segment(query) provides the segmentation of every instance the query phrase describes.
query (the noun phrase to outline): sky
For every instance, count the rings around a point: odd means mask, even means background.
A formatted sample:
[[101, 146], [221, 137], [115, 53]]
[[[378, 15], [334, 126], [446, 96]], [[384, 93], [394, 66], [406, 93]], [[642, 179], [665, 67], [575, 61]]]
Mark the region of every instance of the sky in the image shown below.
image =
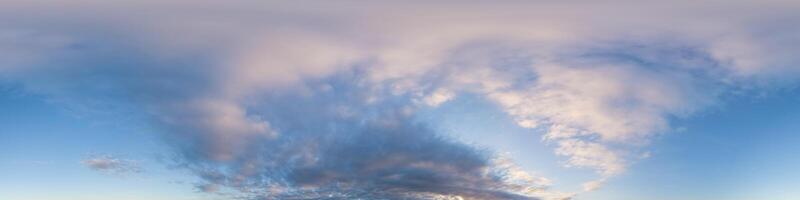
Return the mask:
[[0, 2], [0, 200], [184, 199], [189, 200], [333, 199], [467, 199], [602, 200], [799, 199], [800, 161], [794, 157], [800, 152], [800, 56], [800, 3], [789, 1], [681, 1], [659, 2], [625, 1], [561, 2], [539, 1], [290, 1], [83, 1], [7, 0]]

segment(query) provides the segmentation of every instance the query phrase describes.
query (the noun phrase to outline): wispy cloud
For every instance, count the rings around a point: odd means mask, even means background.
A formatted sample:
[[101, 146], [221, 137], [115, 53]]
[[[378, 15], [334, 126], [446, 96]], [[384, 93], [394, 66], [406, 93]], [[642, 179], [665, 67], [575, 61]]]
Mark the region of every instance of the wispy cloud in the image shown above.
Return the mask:
[[87, 158], [81, 161], [80, 163], [89, 169], [105, 173], [117, 175], [123, 175], [135, 173], [139, 173], [143, 171], [139, 164], [139, 162], [134, 160], [124, 159], [109, 155], [95, 155]]

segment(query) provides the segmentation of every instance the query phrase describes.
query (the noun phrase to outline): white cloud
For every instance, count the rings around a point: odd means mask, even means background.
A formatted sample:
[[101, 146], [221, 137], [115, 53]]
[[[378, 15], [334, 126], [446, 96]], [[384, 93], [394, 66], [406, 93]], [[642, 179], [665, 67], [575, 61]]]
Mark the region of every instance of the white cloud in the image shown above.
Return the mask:
[[584, 191], [591, 191], [599, 189], [607, 180], [605, 179], [597, 179], [599, 180], [590, 181], [583, 184], [583, 187]]
[[431, 106], [437, 106], [454, 98], [455, 94], [452, 92], [442, 89], [440, 89], [436, 91], [424, 98], [423, 101], [426, 105]]
[[559, 140], [557, 145], [556, 154], [567, 156], [569, 157], [568, 166], [583, 167], [587, 167], [597, 169], [598, 173], [606, 177], [612, 176], [620, 173], [624, 170], [625, 166], [618, 154], [608, 149], [607, 147], [600, 144], [576, 139], [565, 139], [563, 140]]

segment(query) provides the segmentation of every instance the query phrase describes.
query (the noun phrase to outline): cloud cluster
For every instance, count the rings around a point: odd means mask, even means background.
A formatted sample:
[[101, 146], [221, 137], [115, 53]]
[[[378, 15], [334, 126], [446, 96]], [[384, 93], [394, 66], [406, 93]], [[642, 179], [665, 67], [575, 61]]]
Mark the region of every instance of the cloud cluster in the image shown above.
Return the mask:
[[[359, 73], [344, 73], [325, 80], [307, 84], [309, 90], [301, 93], [281, 93], [268, 95], [261, 98], [261, 103], [268, 106], [256, 110], [282, 134], [275, 138], [262, 138], [239, 147], [244, 152], [224, 162], [201, 158], [182, 157], [178, 164], [193, 171], [203, 179], [204, 183], [197, 186], [201, 191], [220, 192], [219, 187], [230, 188], [249, 198], [308, 199], [339, 199], [362, 198], [385, 199], [437, 199], [456, 198], [479, 199], [537, 199], [543, 195], [559, 195], [546, 190], [550, 184], [546, 179], [526, 173], [509, 160], [498, 157], [490, 152], [477, 149], [445, 138], [413, 119], [414, 109], [408, 98], [399, 97], [368, 101], [369, 86], [358, 86]], [[569, 198], [569, 194], [561, 194], [560, 198]]]
[[747, 2], [724, 2], [726, 6], [702, 6], [689, 2], [648, 3], [619, 1], [612, 3], [492, 3], [480, 1], [419, 3], [397, 2], [372, 3], [360, 2], [319, 3], [313, 5], [273, 2], [195, 2], [175, 1], [164, 4], [152, 1], [110, 3], [87, 1], [67, 3], [56, 7], [44, 3], [10, 1], [0, 8], [0, 58], [0, 78], [20, 82], [32, 92], [42, 93], [68, 105], [91, 108], [124, 108], [125, 112], [144, 116], [164, 131], [166, 140], [175, 147], [184, 165], [211, 184], [199, 187], [211, 192], [223, 186], [257, 194], [381, 196], [449, 195], [512, 199], [537, 193], [508, 179], [508, 167], [495, 173], [495, 157], [438, 136], [413, 120], [414, 110], [439, 105], [464, 94], [477, 94], [495, 103], [523, 127], [544, 131], [543, 140], [555, 146], [554, 152], [565, 157], [566, 166], [593, 169], [600, 178], [585, 184], [585, 190], [594, 190], [609, 178], [623, 172], [631, 160], [641, 157], [641, 149], [653, 135], [670, 131], [669, 118], [687, 116], [719, 103], [722, 96], [741, 94], [753, 88], [771, 88], [795, 82], [800, 71], [798, 58], [791, 53], [798, 51], [798, 4], [790, 2], [767, 2], [757, 5]]

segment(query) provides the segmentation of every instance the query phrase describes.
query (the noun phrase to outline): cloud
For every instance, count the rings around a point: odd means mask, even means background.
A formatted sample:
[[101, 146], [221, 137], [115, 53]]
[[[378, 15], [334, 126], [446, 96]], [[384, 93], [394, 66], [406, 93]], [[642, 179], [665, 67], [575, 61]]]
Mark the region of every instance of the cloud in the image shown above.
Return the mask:
[[583, 187], [584, 191], [591, 191], [595, 190], [599, 188], [603, 185], [605, 181], [608, 181], [605, 179], [600, 179], [598, 180], [590, 181], [583, 184]]
[[[671, 131], [670, 118], [689, 116], [720, 103], [725, 95], [746, 94], [754, 88], [776, 88], [795, 84], [798, 76], [797, 44], [797, 12], [798, 4], [790, 2], [725, 2], [725, 6], [702, 6], [690, 2], [648, 3], [622, 1], [606, 4], [460, 2], [457, 6], [446, 2], [424, 4], [401, 2], [371, 3], [360, 2], [322, 3], [313, 5], [273, 2], [196, 2], [174, 1], [164, 5], [154, 1], [108, 3], [88, 1], [65, 3], [57, 8], [36, 2], [9, 2], [0, 9], [0, 19], [7, 19], [0, 28], [0, 53], [10, 58], [0, 61], [0, 78], [22, 83], [29, 91], [45, 94], [57, 102], [86, 110], [138, 114], [161, 129], [187, 167], [210, 184], [245, 190], [260, 188], [283, 195], [301, 194], [360, 195], [451, 195], [480, 196], [527, 195], [491, 171], [493, 156], [442, 138], [412, 120], [415, 109], [440, 105], [463, 94], [476, 94], [494, 102], [521, 126], [544, 131], [543, 141], [553, 145], [555, 153], [564, 157], [567, 166], [596, 170], [599, 179], [586, 183], [587, 190], [595, 189], [611, 177], [624, 172], [631, 160], [640, 158], [640, 150], [655, 135]], [[372, 169], [374, 163], [395, 163]], [[455, 156], [460, 160], [440, 159]]]
[[[714, 64], [703, 54], [685, 50], [659, 49], [657, 59], [677, 57], [669, 60], [675, 64], [651, 60], [650, 55], [614, 55], [636, 50], [614, 46], [613, 50], [599, 47], [582, 50], [576, 56], [572, 53], [564, 55], [539, 55], [516, 45], [478, 44], [460, 48], [445, 59], [442, 68], [420, 77], [412, 77], [412, 83], [422, 83], [426, 85], [404, 86], [404, 90], [409, 93], [426, 93], [440, 90], [479, 94], [496, 103], [522, 127], [546, 129], [543, 139], [556, 145], [556, 154], [568, 157], [566, 166], [594, 169], [604, 179], [622, 173], [630, 159], [635, 159], [636, 148], [647, 143], [650, 136], [669, 130], [668, 118], [687, 115], [715, 103], [719, 91], [727, 87], [722, 80], [704, 69], [698, 71], [686, 68], [695, 64]], [[669, 54], [681, 53], [681, 57]]]
[[137, 161], [118, 158], [110, 155], [101, 155], [97, 156], [92, 156], [81, 161], [81, 164], [90, 169], [104, 173], [110, 174], [121, 175], [129, 174], [134, 173], [138, 173], [142, 172], [142, 169]]
[[[270, 105], [254, 111], [261, 113], [265, 120], [273, 122], [273, 128], [283, 133], [275, 138], [263, 138], [238, 146], [242, 153], [222, 163], [200, 157], [182, 157], [178, 164], [198, 174], [204, 181], [199, 187], [204, 191], [213, 191], [222, 186], [244, 194], [248, 198], [315, 199], [334, 198], [421, 199], [444, 198], [489, 199], [538, 199], [544, 195], [557, 195], [546, 190], [550, 183], [543, 178], [526, 173], [509, 160], [505, 160], [487, 151], [477, 149], [443, 137], [419, 122], [415, 122], [410, 98], [401, 97], [371, 101], [366, 97], [369, 86], [358, 86], [360, 74], [356, 72], [340, 74], [327, 79], [307, 84], [309, 91], [298, 93], [280, 93], [262, 97], [260, 103]], [[570, 194], [562, 194], [561, 198], [568, 198]]]

